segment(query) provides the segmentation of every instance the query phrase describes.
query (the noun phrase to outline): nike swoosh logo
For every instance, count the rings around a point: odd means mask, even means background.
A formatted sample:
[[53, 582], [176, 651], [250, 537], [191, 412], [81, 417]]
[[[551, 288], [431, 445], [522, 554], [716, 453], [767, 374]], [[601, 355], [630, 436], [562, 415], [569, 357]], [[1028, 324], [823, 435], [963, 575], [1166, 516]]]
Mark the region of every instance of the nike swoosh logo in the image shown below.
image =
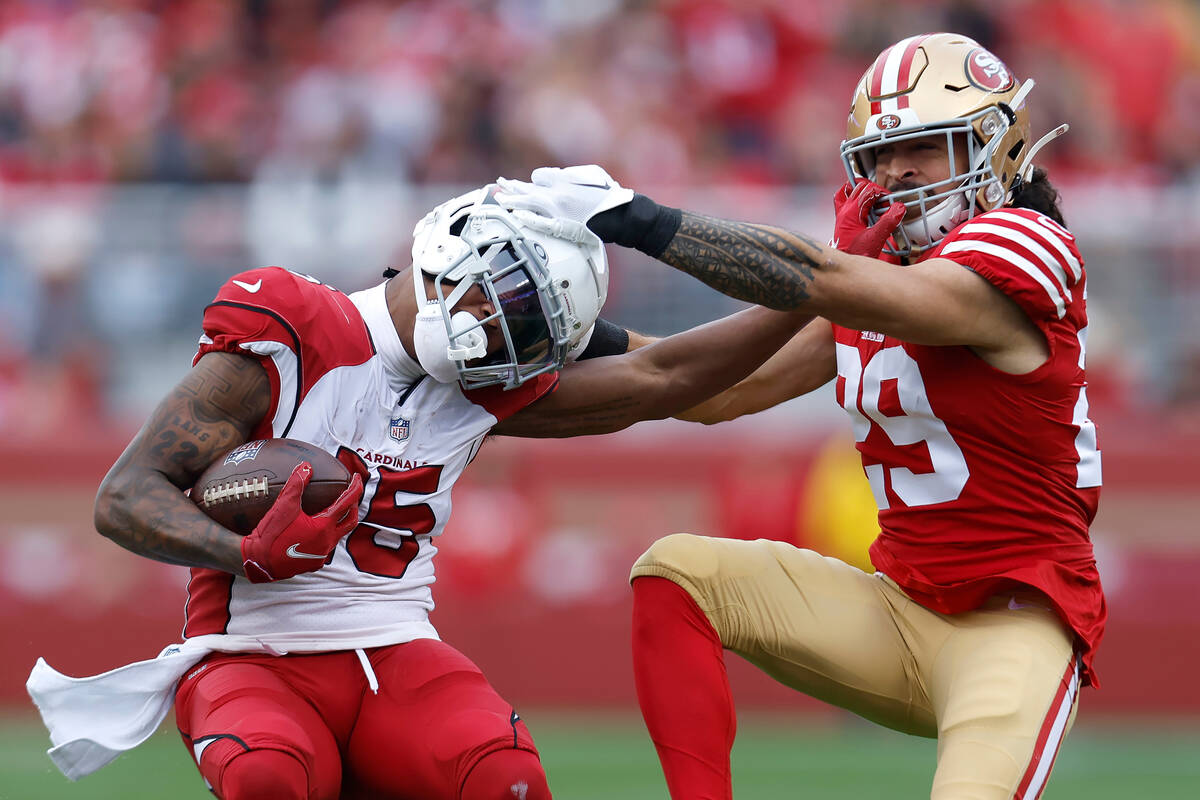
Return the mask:
[[231, 281], [233, 283], [246, 291], [250, 293], [257, 293], [260, 289], [262, 284], [262, 280], [261, 278], [253, 283], [248, 283], [235, 279]]
[[583, 187], [595, 188], [604, 190], [608, 190], [612, 188], [612, 186], [608, 184], [601, 184], [581, 183], [575, 184]]
[[286, 551], [286, 555], [293, 558], [310, 559], [318, 559], [323, 560], [328, 556], [324, 555], [316, 555], [303, 552], [298, 549], [298, 544], [292, 544]]

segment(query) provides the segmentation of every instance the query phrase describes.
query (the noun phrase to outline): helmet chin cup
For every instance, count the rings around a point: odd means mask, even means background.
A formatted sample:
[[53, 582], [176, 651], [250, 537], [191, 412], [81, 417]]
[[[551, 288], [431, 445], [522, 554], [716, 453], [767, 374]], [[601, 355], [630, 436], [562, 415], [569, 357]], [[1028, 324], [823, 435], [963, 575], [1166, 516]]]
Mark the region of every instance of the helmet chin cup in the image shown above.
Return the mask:
[[451, 345], [451, 332], [439, 305], [431, 302], [419, 310], [414, 323], [414, 346], [419, 364], [435, 380], [442, 383], [450, 383], [459, 379], [459, 362], [481, 357], [486, 354], [486, 337], [478, 322], [468, 311], [457, 311], [449, 321], [455, 333], [455, 345]]
[[908, 245], [909, 251], [906, 255], [915, 256], [937, 243], [951, 230], [969, 217], [969, 205], [965, 191], [951, 194], [932, 208], [924, 208], [920, 200], [906, 204], [910, 207], [916, 207], [921, 213], [917, 218], [903, 224], [899, 227], [903, 234], [903, 244]]
[[487, 353], [487, 338], [478, 320], [467, 311], [459, 311], [454, 313], [451, 319], [451, 329], [450, 333], [453, 337], [453, 343], [448, 345], [446, 352], [447, 359], [453, 362], [463, 362], [484, 357]]

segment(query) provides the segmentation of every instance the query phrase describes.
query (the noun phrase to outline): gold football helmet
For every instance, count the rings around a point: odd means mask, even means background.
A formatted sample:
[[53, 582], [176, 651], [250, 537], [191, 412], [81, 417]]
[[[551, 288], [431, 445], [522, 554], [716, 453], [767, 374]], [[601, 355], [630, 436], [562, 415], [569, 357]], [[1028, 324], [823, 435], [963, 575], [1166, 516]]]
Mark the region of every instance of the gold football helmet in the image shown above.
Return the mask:
[[[847, 135], [839, 148], [850, 179], [875, 177], [875, 148], [887, 143], [940, 134], [946, 137], [951, 176], [948, 180], [890, 194], [878, 206], [885, 210], [893, 201], [905, 204], [910, 211], [884, 251], [908, 259], [934, 246], [956, 226], [978, 213], [1006, 204], [1020, 179], [1027, 179], [1032, 171], [1032, 156], [1040, 147], [1067, 129], [1063, 124], [1032, 146], [1025, 99], [1035, 82], [1028, 80], [1021, 84], [998, 58], [969, 37], [950, 33], [935, 33], [909, 37], [884, 50], [867, 70], [857, 86], [848, 120]], [[966, 170], [959, 169], [955, 149], [966, 149]]]

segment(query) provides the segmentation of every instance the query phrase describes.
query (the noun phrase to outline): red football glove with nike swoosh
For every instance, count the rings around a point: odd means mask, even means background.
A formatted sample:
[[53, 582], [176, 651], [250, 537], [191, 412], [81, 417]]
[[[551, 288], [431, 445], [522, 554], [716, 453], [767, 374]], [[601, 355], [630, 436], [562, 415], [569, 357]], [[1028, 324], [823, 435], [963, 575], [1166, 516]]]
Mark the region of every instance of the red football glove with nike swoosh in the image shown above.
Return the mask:
[[871, 209], [889, 193], [885, 188], [860, 177], [854, 184], [848, 182], [838, 189], [834, 196], [835, 216], [834, 236], [831, 244], [840, 251], [855, 255], [878, 258], [885, 243], [900, 223], [906, 211], [904, 204], [894, 202], [883, 215], [872, 225], [869, 216]]
[[301, 498], [312, 476], [312, 467], [307, 461], [295, 467], [274, 503], [251, 533], [244, 538], [241, 545], [244, 575], [253, 583], [263, 583], [281, 580], [320, 569], [340, 539], [358, 524], [358, 507], [364, 488], [360, 475], [355, 473], [346, 489], [327, 509], [315, 515], [308, 515], [301, 509]]

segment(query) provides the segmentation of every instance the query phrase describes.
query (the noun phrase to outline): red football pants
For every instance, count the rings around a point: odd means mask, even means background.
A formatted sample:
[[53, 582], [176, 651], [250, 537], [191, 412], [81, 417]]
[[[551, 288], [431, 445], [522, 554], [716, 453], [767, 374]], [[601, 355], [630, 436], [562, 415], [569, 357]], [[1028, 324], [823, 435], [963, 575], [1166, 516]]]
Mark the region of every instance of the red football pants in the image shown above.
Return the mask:
[[177, 725], [204, 778], [219, 798], [408, 798], [424, 800], [495, 797], [550, 798], [534, 743], [525, 725], [470, 660], [444, 642], [417, 639], [408, 643], [365, 650], [379, 685], [377, 694], [370, 690], [366, 673], [354, 650], [307, 655], [213, 654], [198, 664], [181, 680], [176, 696]]

